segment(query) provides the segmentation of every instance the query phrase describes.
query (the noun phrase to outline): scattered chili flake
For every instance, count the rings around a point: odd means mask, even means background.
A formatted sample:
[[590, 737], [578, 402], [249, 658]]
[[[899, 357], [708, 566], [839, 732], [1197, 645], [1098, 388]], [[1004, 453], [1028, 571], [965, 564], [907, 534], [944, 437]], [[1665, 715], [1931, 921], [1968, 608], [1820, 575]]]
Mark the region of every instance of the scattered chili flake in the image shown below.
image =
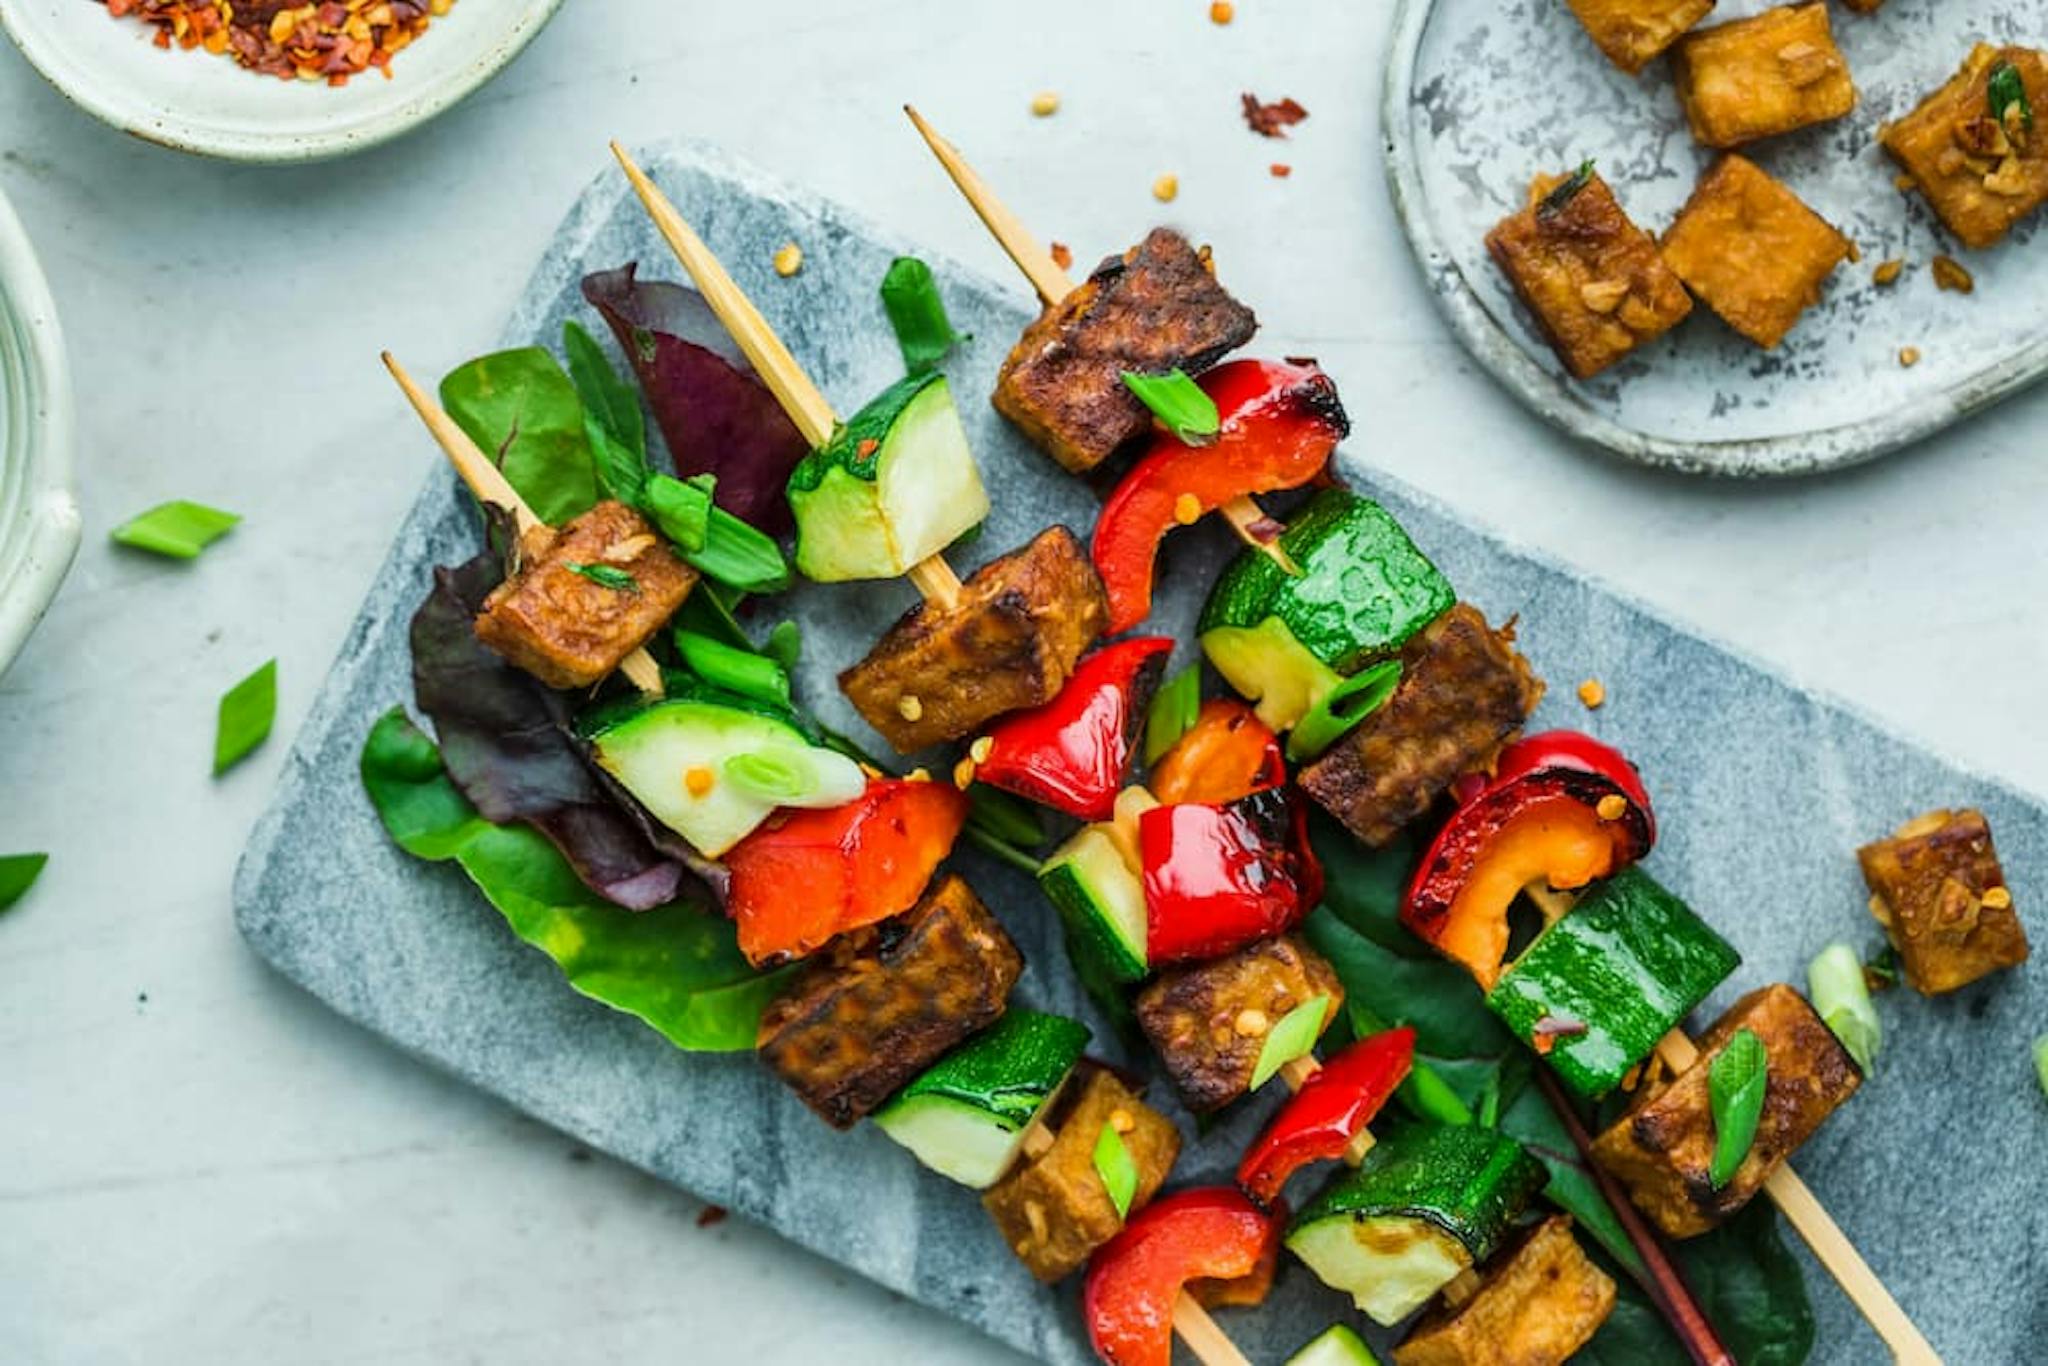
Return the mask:
[[294, 5], [285, 0], [105, 0], [107, 12], [116, 18], [131, 17], [155, 26], [154, 44], [160, 48], [202, 49], [212, 54], [229, 56], [246, 69], [284, 79], [345, 85], [350, 77], [374, 68], [390, 79], [390, 59], [425, 33], [432, 19], [446, 16], [455, 0], [322, 0]]
[[879, 447], [880, 443], [877, 439], [870, 437], [861, 440], [857, 445], [857, 457], [863, 459], [873, 454]]
[[1269, 167], [1270, 174], [1275, 178], [1286, 178], [1291, 175], [1292, 169], [1291, 164], [1274, 162]]
[[1968, 294], [1974, 291], [1974, 280], [1970, 272], [1951, 256], [1941, 254], [1934, 257], [1931, 264], [1934, 281], [1940, 289]]
[[1050, 254], [1055, 264], [1063, 270], [1070, 269], [1073, 263], [1073, 253], [1066, 243], [1054, 241], [1050, 245]]
[[1589, 1025], [1583, 1020], [1552, 1014], [1546, 1014], [1535, 1021], [1531, 1027], [1532, 1035], [1537, 1038], [1550, 1038], [1580, 1036], [1589, 1033]]
[[728, 1216], [729, 1211], [724, 1207], [717, 1205], [706, 1205], [700, 1212], [695, 1220], [698, 1228], [706, 1228], [714, 1226], [725, 1220]]
[[1270, 103], [1262, 103], [1252, 92], [1244, 92], [1241, 97], [1244, 118], [1253, 132], [1269, 138], [1285, 137], [1285, 128], [1308, 118], [1308, 111], [1291, 97]]
[[1209, 7], [1209, 17], [1212, 23], [1221, 26], [1230, 24], [1234, 17], [1234, 5], [1228, 0], [1215, 0]]
[[1900, 278], [1905, 266], [1905, 261], [1900, 258], [1893, 258], [1880, 263], [1873, 272], [1873, 282], [1879, 287], [1890, 286]]

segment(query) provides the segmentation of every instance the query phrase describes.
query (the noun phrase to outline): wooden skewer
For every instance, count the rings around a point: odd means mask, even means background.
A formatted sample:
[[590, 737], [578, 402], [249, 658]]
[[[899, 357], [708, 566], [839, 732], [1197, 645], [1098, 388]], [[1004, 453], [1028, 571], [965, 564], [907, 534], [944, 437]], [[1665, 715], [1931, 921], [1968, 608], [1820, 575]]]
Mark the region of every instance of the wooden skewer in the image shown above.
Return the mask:
[[[814, 448], [827, 444], [838, 424], [833, 408], [766, 321], [688, 222], [617, 141], [609, 145], [656, 227], [669, 245], [705, 300], [806, 441]], [[908, 577], [921, 594], [941, 610], [950, 611], [958, 604], [961, 581], [941, 556], [935, 555], [911, 567]]]
[[[462, 479], [480, 501], [506, 510], [512, 516], [516, 533], [522, 537], [528, 532], [545, 526], [501, 471], [451, 417], [425, 393], [389, 351], [382, 353], [382, 361]], [[664, 692], [659, 665], [643, 647], [638, 647], [621, 662], [620, 670], [641, 691], [659, 698]]]
[[[912, 105], [905, 104], [904, 111], [980, 219], [1026, 277], [1044, 305], [1054, 305], [1071, 293], [1075, 284], [1058, 263], [965, 160], [957, 148], [939, 134]], [[1241, 540], [1275, 560], [1292, 577], [1301, 572], [1273, 537], [1261, 534], [1272, 523], [1252, 498], [1240, 495], [1219, 508]]]

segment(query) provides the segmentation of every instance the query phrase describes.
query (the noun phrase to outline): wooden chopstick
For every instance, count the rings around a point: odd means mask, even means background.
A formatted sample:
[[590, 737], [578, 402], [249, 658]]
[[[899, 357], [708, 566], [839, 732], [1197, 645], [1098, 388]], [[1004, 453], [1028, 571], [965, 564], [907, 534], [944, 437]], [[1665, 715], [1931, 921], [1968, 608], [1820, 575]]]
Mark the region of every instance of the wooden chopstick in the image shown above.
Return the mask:
[[[518, 535], [545, 526], [501, 471], [450, 416], [412, 378], [389, 351], [382, 352], [382, 361], [462, 480], [480, 501], [510, 512]], [[620, 671], [644, 693], [660, 698], [664, 691], [659, 665], [643, 647], [638, 647], [620, 663]]]

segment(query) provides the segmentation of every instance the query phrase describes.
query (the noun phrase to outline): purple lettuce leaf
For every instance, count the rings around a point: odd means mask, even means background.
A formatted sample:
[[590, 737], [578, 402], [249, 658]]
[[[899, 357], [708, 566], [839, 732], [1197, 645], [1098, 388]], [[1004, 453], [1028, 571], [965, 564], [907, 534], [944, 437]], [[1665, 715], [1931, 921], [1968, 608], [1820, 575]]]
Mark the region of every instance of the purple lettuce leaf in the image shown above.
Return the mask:
[[714, 315], [698, 294], [674, 282], [636, 280], [637, 262], [616, 269], [589, 274], [582, 282], [583, 295], [604, 317], [633, 368], [680, 478], [707, 472], [717, 478], [715, 500], [724, 510], [772, 535], [784, 534], [792, 525], [785, 489], [792, 470], [809, 448], [767, 388], [738, 360]]

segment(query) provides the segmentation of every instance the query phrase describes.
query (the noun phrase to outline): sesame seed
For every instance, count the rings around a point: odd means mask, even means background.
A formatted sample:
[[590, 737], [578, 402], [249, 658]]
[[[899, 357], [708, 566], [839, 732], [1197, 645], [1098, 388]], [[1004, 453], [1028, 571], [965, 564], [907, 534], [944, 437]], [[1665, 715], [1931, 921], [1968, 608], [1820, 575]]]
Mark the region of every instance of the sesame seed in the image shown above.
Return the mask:
[[684, 786], [689, 795], [695, 798], [701, 798], [709, 794], [715, 784], [715, 775], [711, 769], [702, 766], [689, 768], [684, 775]]
[[1603, 705], [1606, 698], [1605, 686], [1598, 678], [1588, 678], [1579, 685], [1576, 693], [1583, 705], [1589, 709], [1596, 709]]
[[1179, 186], [1177, 174], [1163, 174], [1152, 183], [1152, 196], [1161, 203], [1171, 202], [1177, 197]]
[[1918, 348], [1908, 346], [1901, 348], [1898, 354], [1899, 364], [1903, 367], [1909, 368], [1917, 364], [1921, 357], [1921, 353]]
[[1215, 0], [1209, 7], [1209, 17], [1211, 22], [1219, 26], [1224, 26], [1230, 24], [1234, 18], [1234, 5], [1228, 0]]
[[1048, 117], [1056, 113], [1060, 106], [1060, 98], [1055, 92], [1045, 91], [1039, 93], [1032, 98], [1030, 105], [1031, 112], [1038, 117]]
[[1619, 794], [1610, 793], [1600, 798], [1595, 807], [1597, 816], [1604, 822], [1618, 821], [1628, 811], [1628, 800]]
[[1200, 499], [1191, 492], [1183, 492], [1176, 499], [1173, 510], [1175, 520], [1182, 525], [1190, 525], [1199, 520], [1202, 512]]
[[1983, 905], [1992, 909], [2008, 909], [2012, 904], [2012, 896], [2005, 886], [1995, 886], [1985, 891], [1981, 899]]
[[778, 276], [786, 278], [794, 275], [800, 270], [803, 262], [803, 254], [801, 248], [793, 241], [789, 241], [777, 250], [772, 261], [773, 267]]
[[1128, 1110], [1120, 1107], [1112, 1111], [1109, 1120], [1110, 1125], [1118, 1134], [1130, 1133], [1135, 1128], [1135, 1119]]
[[1896, 282], [1902, 274], [1905, 264], [1902, 258], [1893, 258], [1882, 262], [1874, 269], [1872, 279], [1877, 286], [1888, 286]]
[[975, 765], [973, 760], [969, 758], [963, 758], [955, 765], [952, 776], [954, 784], [957, 788], [964, 791], [973, 783], [975, 774]]
[[976, 739], [970, 746], [969, 754], [974, 763], [978, 765], [986, 762], [993, 749], [993, 738], [985, 735]]
[[899, 697], [896, 707], [899, 714], [906, 721], [915, 722], [922, 718], [923, 712], [921, 700], [915, 695], [907, 693]]
[[1233, 1023], [1233, 1030], [1240, 1036], [1250, 1038], [1264, 1036], [1271, 1026], [1268, 1018], [1264, 1012], [1255, 1008], [1247, 1008], [1237, 1015]]

